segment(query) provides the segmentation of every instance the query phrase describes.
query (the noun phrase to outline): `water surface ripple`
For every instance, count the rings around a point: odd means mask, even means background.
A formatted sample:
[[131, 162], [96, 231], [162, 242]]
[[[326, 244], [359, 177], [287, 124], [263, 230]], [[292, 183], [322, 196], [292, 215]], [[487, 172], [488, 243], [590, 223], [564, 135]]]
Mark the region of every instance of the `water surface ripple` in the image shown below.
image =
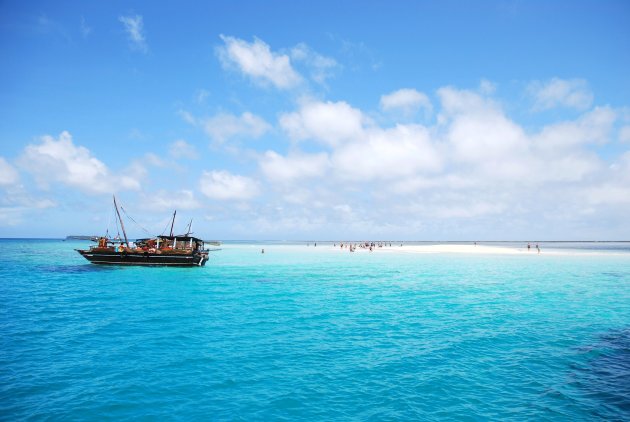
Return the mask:
[[206, 267], [190, 269], [101, 267], [84, 262], [72, 249], [86, 244], [78, 242], [0, 240], [0, 420], [81, 419], [116, 420], [144, 418], [242, 420], [439, 420], [447, 419], [542, 420], [630, 420], [630, 255], [564, 256], [514, 256], [420, 255], [385, 253], [342, 253], [329, 247], [266, 245], [264, 256], [259, 245], [233, 244], [214, 254]]

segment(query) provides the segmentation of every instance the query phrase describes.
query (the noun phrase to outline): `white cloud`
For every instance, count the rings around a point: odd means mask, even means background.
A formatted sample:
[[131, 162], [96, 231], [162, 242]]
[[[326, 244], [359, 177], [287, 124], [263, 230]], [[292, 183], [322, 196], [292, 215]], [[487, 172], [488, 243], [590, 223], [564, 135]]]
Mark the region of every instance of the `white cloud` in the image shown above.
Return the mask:
[[310, 139], [334, 146], [340, 143], [359, 138], [363, 133], [363, 126], [367, 120], [363, 115], [361, 111], [352, 107], [345, 102], [324, 102], [308, 101], [303, 103], [299, 111], [280, 115], [280, 125], [292, 140], [305, 140]]
[[[352, 211], [353, 230], [377, 233], [384, 228], [406, 234], [401, 221], [414, 222], [413, 230], [427, 230], [429, 226], [441, 225], [449, 230], [467, 230], [477, 236], [476, 227], [485, 227], [488, 231], [484, 236], [500, 236], [509, 220], [519, 221], [524, 233], [530, 234], [526, 225], [541, 220], [579, 221], [579, 215], [589, 215], [589, 208], [604, 207], [608, 204], [627, 205], [627, 201], [618, 198], [630, 188], [630, 181], [618, 177], [614, 184], [612, 174], [620, 175], [625, 169], [625, 162], [616, 163], [616, 171], [607, 173], [605, 161], [592, 150], [612, 140], [617, 113], [608, 107], [596, 108], [573, 120], [527, 130], [507, 115], [501, 104], [488, 96], [494, 91], [488, 87], [474, 91], [446, 87], [438, 90], [440, 118], [435, 126], [398, 124], [393, 127], [381, 127], [366, 118], [366, 113], [344, 102], [305, 101], [294, 111], [280, 116], [280, 125], [291, 140], [312, 140], [322, 143], [324, 148], [309, 144], [302, 153], [295, 144], [287, 155], [270, 150], [258, 159], [261, 173], [275, 186], [280, 208], [285, 207], [283, 217], [333, 228], [340, 220], [345, 208], [335, 208], [339, 203], [348, 205]], [[318, 209], [318, 223], [309, 210]], [[479, 225], [468, 226], [467, 221], [477, 221]]]
[[496, 161], [518, 154], [524, 154], [527, 148], [525, 135], [520, 127], [514, 123], [501, 113], [490, 109], [483, 113], [479, 110], [472, 110], [468, 113], [462, 113], [456, 116], [450, 123], [446, 138], [450, 144], [456, 160], [471, 163], [477, 163], [489, 160]]
[[259, 138], [272, 128], [264, 119], [249, 112], [245, 112], [239, 116], [227, 113], [220, 113], [212, 117], [206, 119], [201, 122], [206, 133], [214, 142], [223, 143], [232, 138]]
[[57, 206], [56, 202], [50, 199], [44, 198], [36, 198], [29, 194], [23, 184], [17, 183], [9, 185], [5, 185], [3, 190], [0, 193], [0, 226], [16, 226], [20, 224], [24, 221], [25, 216], [34, 211], [47, 209]]
[[600, 183], [586, 188], [583, 195], [590, 204], [599, 205], [612, 205], [617, 207], [626, 206], [630, 206], [630, 151], [625, 151], [609, 168], [608, 177]]
[[171, 164], [170, 163], [161, 158], [157, 155], [151, 152], [147, 153], [142, 157], [141, 161], [151, 166], [163, 168], [167, 167]]
[[290, 154], [287, 156], [282, 156], [273, 151], [267, 151], [260, 159], [259, 164], [262, 172], [271, 181], [282, 183], [289, 183], [306, 178], [322, 178], [327, 176], [330, 168], [330, 161], [326, 153], [308, 154], [300, 153]]
[[262, 226], [277, 217], [278, 221], [297, 222], [295, 230], [318, 234], [323, 230], [333, 237], [342, 233], [357, 233], [361, 238], [373, 233], [398, 234], [402, 236], [446, 236], [498, 238], [508, 233], [513, 236], [570, 237], [586, 233], [582, 228], [603, 223], [589, 219], [608, 218], [621, 224], [625, 233], [630, 233], [624, 216], [630, 211], [630, 174], [630, 151], [626, 159], [614, 158], [619, 144], [608, 150], [611, 141], [624, 139], [624, 129], [616, 131], [616, 124], [624, 119], [622, 112], [608, 107], [597, 107], [571, 120], [554, 122], [538, 127], [524, 126], [509, 116], [501, 101], [492, 97], [494, 89], [489, 81], [470, 91], [447, 86], [437, 91], [437, 123], [431, 126], [399, 124], [390, 127], [379, 125], [366, 117], [369, 113], [346, 102], [302, 101], [295, 110], [281, 115], [278, 121], [288, 138], [294, 141], [311, 140], [321, 144], [291, 144], [289, 153], [268, 151], [258, 158], [260, 171], [272, 186], [269, 209], [256, 209]]
[[590, 107], [593, 101], [593, 95], [588, 86], [587, 82], [582, 79], [564, 79], [554, 78], [544, 83], [539, 81], [532, 82], [528, 87], [528, 91], [534, 101], [533, 110], [542, 111], [558, 107], [563, 107], [584, 110]]
[[23, 223], [23, 215], [24, 209], [16, 207], [4, 207], [0, 206], [0, 227], [6, 227], [17, 226]]
[[223, 200], [248, 200], [258, 195], [259, 191], [258, 183], [254, 180], [248, 177], [232, 174], [227, 171], [204, 171], [200, 183], [200, 189], [203, 194], [212, 199]]
[[19, 179], [19, 175], [16, 169], [10, 164], [2, 157], [0, 155], [0, 186], [5, 185], [11, 185], [16, 184]]
[[618, 137], [620, 142], [625, 143], [630, 143], [630, 126], [623, 126], [619, 131], [619, 135]]
[[155, 192], [142, 194], [142, 199], [140, 202], [144, 209], [155, 211], [174, 210], [190, 210], [200, 208], [201, 204], [196, 199], [192, 191], [183, 189], [175, 192], [162, 190]]
[[334, 151], [332, 157], [334, 172], [340, 176], [360, 181], [381, 180], [386, 180], [426, 173], [432, 173], [440, 170], [442, 166], [442, 158], [433, 144], [428, 131], [425, 127], [418, 125], [399, 125], [390, 129], [376, 129], [367, 131], [365, 138], [342, 145]]
[[499, 183], [512, 183], [532, 185], [553, 181], [578, 181], [597, 170], [601, 166], [600, 161], [595, 155], [580, 148], [582, 144], [604, 142], [616, 115], [608, 108], [596, 109], [575, 120], [546, 126], [539, 133], [527, 134], [522, 127], [506, 116], [501, 107], [493, 101], [471, 91], [443, 88], [437, 92], [441, 99], [444, 112], [442, 123], [445, 132], [444, 139], [448, 142], [446, 151], [456, 164], [459, 171], [469, 173], [469, 178], [473, 177], [488, 186], [495, 186]]
[[601, 185], [588, 188], [585, 193], [586, 199], [590, 204], [599, 205], [613, 205], [618, 206], [623, 205], [630, 206], [630, 187], [627, 185], [623, 185], [608, 183], [606, 183]]
[[489, 111], [501, 112], [500, 106], [491, 99], [469, 90], [460, 90], [450, 86], [437, 89], [437, 93], [440, 100], [443, 114], [445, 118], [460, 114], [465, 114], [470, 115], [478, 113], [486, 113]]
[[145, 36], [143, 30], [143, 17], [140, 15], [136, 15], [134, 16], [120, 16], [119, 20], [123, 25], [128, 37], [130, 44], [131, 48], [146, 53], [148, 49]]
[[557, 151], [585, 144], [604, 144], [609, 140], [612, 129], [617, 116], [615, 112], [609, 107], [597, 107], [592, 111], [580, 116], [577, 120], [553, 124], [546, 126], [534, 140], [539, 148], [546, 150], [555, 150]]
[[19, 160], [20, 166], [34, 175], [40, 186], [46, 187], [52, 182], [57, 182], [80, 189], [85, 192], [92, 193], [110, 193], [120, 190], [141, 188], [138, 178], [127, 175], [119, 176], [111, 173], [105, 164], [93, 156], [87, 148], [80, 146], [74, 146], [71, 134], [64, 130], [57, 139], [48, 135], [42, 137], [40, 144], [28, 145]]
[[398, 90], [386, 95], [381, 96], [380, 103], [381, 109], [388, 111], [400, 111], [406, 115], [410, 115], [416, 112], [420, 109], [424, 109], [426, 114], [429, 115], [432, 111], [432, 105], [427, 95], [414, 89], [405, 88]]
[[282, 89], [287, 89], [292, 88], [299, 84], [302, 80], [301, 76], [293, 69], [289, 56], [272, 52], [269, 45], [256, 37], [252, 43], [233, 37], [221, 35], [221, 39], [224, 41], [225, 45], [218, 48], [218, 55], [224, 67], [228, 68], [235, 67], [244, 74], [261, 84], [271, 84], [277, 88]]
[[446, 87], [438, 90], [443, 112], [440, 121], [443, 128], [446, 152], [450, 160], [458, 164], [461, 170], [473, 171], [479, 175], [508, 177], [512, 179], [520, 177], [527, 171], [527, 165], [522, 165], [523, 160], [527, 160], [529, 156], [529, 150], [527, 137], [522, 128], [509, 119], [495, 102], [477, 93], [466, 90], [458, 90], [451, 87]]
[[193, 114], [188, 111], [181, 109], [177, 111], [177, 114], [187, 123], [192, 125], [196, 125], [197, 124], [197, 120], [193, 115]]
[[184, 139], [179, 139], [172, 143], [169, 147], [169, 155], [174, 158], [178, 159], [183, 158], [193, 160], [199, 158], [198, 152], [194, 146], [188, 143]]
[[320, 84], [325, 84], [326, 79], [332, 77], [335, 71], [340, 68], [339, 64], [332, 58], [324, 56], [314, 51], [308, 45], [301, 43], [290, 50], [291, 59], [292, 59], [296, 62], [303, 62], [309, 67], [311, 79]]
[[488, 95], [494, 94], [496, 90], [496, 85], [490, 81], [485, 79], [481, 79], [479, 86], [479, 91], [481, 94]]
[[459, 198], [451, 203], [449, 203], [436, 205], [434, 204], [426, 210], [433, 218], [444, 219], [468, 219], [500, 214], [506, 209], [506, 205], [501, 203], [485, 201], [473, 201], [468, 204], [466, 199]]

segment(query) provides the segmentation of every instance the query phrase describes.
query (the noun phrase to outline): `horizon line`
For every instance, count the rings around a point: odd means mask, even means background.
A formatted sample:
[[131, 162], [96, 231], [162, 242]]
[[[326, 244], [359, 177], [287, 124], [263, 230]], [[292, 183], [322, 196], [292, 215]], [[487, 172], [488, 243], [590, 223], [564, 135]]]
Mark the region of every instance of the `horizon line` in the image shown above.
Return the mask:
[[[371, 239], [364, 239], [360, 240], [354, 239], [340, 239], [336, 240], [322, 239], [221, 239], [204, 239], [204, 241], [241, 242], [308, 242], [313, 243], [320, 242], [324, 243], [341, 242], [363, 242], [367, 241], [382, 242], [430, 242], [453, 243], [459, 242], [478, 243], [495, 243], [504, 242], [508, 243], [529, 242], [562, 243], [630, 243], [630, 240], [557, 240], [538, 240], [534, 239], [526, 240], [521, 239], [511, 240], [467, 240], [463, 239], [457, 240], [439, 240], [433, 239], [425, 240], [379, 239], [381, 240]], [[68, 239], [68, 237], [4, 237], [0, 236], [0, 240], [91, 240], [89, 239]], [[101, 237], [99, 236], [89, 236], [92, 237]]]

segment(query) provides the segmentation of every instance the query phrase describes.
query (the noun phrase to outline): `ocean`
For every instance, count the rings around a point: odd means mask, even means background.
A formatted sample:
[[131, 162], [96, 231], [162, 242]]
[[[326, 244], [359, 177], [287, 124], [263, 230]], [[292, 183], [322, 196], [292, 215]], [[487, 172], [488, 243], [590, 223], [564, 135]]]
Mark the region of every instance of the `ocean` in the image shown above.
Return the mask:
[[0, 420], [297, 420], [305, 421], [512, 420], [630, 420], [630, 251], [626, 244], [557, 244], [576, 253], [545, 255], [546, 243], [540, 255], [417, 254], [380, 251], [349, 253], [327, 243], [231, 242], [214, 251], [205, 267], [183, 268], [98, 266], [89, 263], [73, 250], [91, 244], [81, 241], [2, 239], [0, 247]]

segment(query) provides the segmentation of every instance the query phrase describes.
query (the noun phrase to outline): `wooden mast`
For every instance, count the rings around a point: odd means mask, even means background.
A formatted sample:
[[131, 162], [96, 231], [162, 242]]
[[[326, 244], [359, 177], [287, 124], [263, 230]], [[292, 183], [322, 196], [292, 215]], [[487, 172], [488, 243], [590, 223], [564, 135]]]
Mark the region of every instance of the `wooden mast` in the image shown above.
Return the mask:
[[170, 235], [172, 238], [173, 234], [173, 228], [176, 215], [176, 211], [175, 209], [173, 216], [172, 223], [170, 231]]
[[188, 236], [191, 232], [191, 227], [193, 219], [191, 219], [187, 229], [186, 236]]
[[123, 233], [125, 239], [125, 243], [128, 247], [129, 245], [128, 240], [124, 226], [124, 224], [119, 212], [116, 201], [115, 196], [116, 195], [113, 195], [113, 199], [117, 215], [120, 222]]

